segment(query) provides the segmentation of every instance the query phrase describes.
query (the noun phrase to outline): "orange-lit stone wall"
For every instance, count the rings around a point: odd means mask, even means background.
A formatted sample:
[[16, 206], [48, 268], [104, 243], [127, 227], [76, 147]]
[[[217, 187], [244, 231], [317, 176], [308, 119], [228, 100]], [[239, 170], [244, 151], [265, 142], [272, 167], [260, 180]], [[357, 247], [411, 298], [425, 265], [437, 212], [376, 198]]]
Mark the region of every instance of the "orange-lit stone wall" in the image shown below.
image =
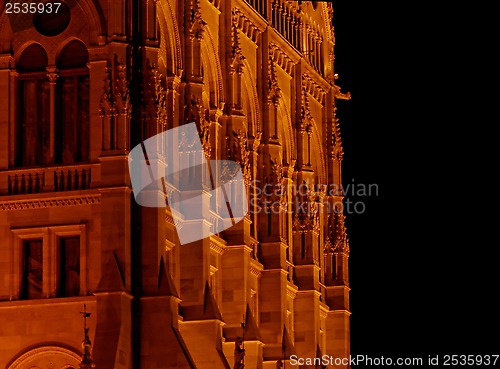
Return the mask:
[[[255, 0], [160, 0], [154, 1], [66, 0], [58, 17], [27, 14], [6, 14], [5, 1], [0, 1], [0, 272], [0, 369], [78, 368], [84, 354], [83, 304], [91, 315], [86, 320], [95, 369], [234, 368], [235, 339], [244, 337], [244, 369], [291, 368], [290, 355], [305, 357], [349, 357], [349, 310], [348, 245], [342, 209], [341, 177], [342, 147], [339, 124], [335, 114], [337, 99], [349, 99], [335, 83], [333, 13], [332, 3], [313, 1]], [[249, 211], [245, 218], [233, 227], [205, 239], [181, 246], [169, 208], [144, 208], [135, 203], [130, 182], [127, 155], [135, 143], [192, 120], [201, 128], [205, 153], [210, 159], [231, 159], [241, 164], [248, 193]], [[74, 272], [78, 286], [69, 292], [66, 282]], [[74, 241], [77, 248], [65, 248], [67, 238]], [[210, 228], [215, 219], [207, 219], [205, 226]]]

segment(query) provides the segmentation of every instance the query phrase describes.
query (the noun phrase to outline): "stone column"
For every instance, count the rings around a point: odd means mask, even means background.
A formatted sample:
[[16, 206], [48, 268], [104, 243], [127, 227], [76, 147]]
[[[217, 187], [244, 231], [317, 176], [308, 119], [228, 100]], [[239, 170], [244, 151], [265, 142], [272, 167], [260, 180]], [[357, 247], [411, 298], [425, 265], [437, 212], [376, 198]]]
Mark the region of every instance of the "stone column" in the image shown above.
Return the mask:
[[55, 158], [55, 141], [56, 127], [55, 129], [56, 121], [56, 82], [59, 76], [58, 72], [55, 66], [47, 67], [47, 76], [49, 80], [50, 96], [50, 130], [49, 139], [50, 143], [49, 150], [49, 162], [54, 164]]

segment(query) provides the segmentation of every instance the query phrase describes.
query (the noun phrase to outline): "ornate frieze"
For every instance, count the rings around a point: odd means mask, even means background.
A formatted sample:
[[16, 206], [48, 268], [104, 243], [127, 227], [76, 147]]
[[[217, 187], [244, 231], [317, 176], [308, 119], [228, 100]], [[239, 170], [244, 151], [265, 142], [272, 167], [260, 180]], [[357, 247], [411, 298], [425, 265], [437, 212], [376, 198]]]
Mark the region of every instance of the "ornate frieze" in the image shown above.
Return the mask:
[[70, 196], [53, 198], [43, 199], [33, 199], [10, 201], [0, 201], [0, 210], [4, 211], [15, 210], [38, 209], [56, 207], [74, 206], [83, 205], [92, 205], [101, 203], [101, 199], [100, 195], [89, 195], [85, 196]]

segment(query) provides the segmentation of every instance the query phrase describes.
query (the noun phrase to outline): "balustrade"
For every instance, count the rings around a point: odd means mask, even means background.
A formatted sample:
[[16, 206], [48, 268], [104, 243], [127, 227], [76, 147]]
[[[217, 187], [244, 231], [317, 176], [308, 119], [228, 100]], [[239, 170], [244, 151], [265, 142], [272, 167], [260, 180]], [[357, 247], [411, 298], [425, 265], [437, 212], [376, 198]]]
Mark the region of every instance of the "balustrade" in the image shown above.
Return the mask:
[[52, 167], [28, 169], [19, 169], [0, 172], [0, 194], [9, 195], [30, 194], [79, 190], [90, 189], [92, 180], [92, 169], [97, 164], [87, 164], [89, 165], [70, 166]]

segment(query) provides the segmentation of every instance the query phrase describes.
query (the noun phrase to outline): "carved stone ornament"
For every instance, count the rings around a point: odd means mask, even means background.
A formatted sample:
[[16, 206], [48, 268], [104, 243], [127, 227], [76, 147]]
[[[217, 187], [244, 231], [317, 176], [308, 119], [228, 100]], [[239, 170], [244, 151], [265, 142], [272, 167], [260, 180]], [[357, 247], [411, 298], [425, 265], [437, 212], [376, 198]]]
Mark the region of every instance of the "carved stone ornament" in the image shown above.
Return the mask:
[[338, 212], [334, 214], [334, 232], [332, 242], [333, 240], [333, 252], [337, 252], [347, 254], [350, 252], [349, 246], [349, 242], [345, 225], [345, 214]]
[[55, 84], [58, 78], [59, 78], [59, 74], [58, 74], [56, 69], [55, 68], [48, 73], [47, 72], [47, 77], [49, 81], [49, 83], [54, 84]]
[[332, 126], [332, 136], [330, 156], [333, 159], [337, 161], [342, 161], [344, 155], [341, 136], [341, 132], [338, 118], [337, 118], [335, 114], [336, 108], [335, 105], [333, 108], [334, 114]]
[[243, 70], [243, 65], [244, 67], [243, 61], [246, 59], [243, 55], [240, 42], [239, 33], [236, 22], [236, 16], [233, 10], [232, 33], [232, 46], [231, 50], [232, 56], [231, 72], [241, 74]]
[[111, 71], [109, 67], [106, 67], [105, 72], [105, 77], [103, 80], [104, 84], [103, 89], [103, 93], [100, 100], [99, 111], [101, 117], [107, 116], [111, 116], [114, 108], [113, 96], [111, 90]]
[[334, 90], [334, 97], [337, 99], [345, 100], [349, 100], [351, 99], [351, 95], [350, 92], [344, 93], [343, 94], [340, 90], [340, 87], [336, 85], [333, 86]]
[[201, 40], [204, 30], [206, 23], [202, 18], [200, 0], [190, 0], [189, 17], [189, 34], [191, 39], [195, 39]]
[[114, 99], [116, 109], [118, 114], [130, 114], [130, 103], [129, 88], [127, 79], [126, 72], [127, 67], [123, 61], [121, 61], [116, 64], [115, 68], [114, 91]]
[[210, 158], [211, 154], [210, 134], [210, 130], [211, 122], [203, 117], [200, 120], [201, 141], [204, 153], [207, 158]]
[[249, 183], [251, 179], [250, 154], [249, 145], [247, 135], [240, 130], [236, 131], [238, 132], [233, 131], [232, 136], [226, 136], [226, 154], [228, 159], [236, 162], [240, 164], [242, 168], [243, 177], [246, 183]]
[[199, 98], [198, 98], [193, 95], [190, 99], [184, 106], [184, 115], [186, 123], [195, 122], [198, 124], [200, 120], [203, 116], [204, 115], [203, 113], [204, 109], [201, 102]]
[[43, 346], [30, 350], [19, 357], [7, 368], [12, 369], [39, 368], [45, 369], [46, 368], [69, 368], [71, 367], [78, 368], [80, 363], [81, 357], [80, 355], [68, 349], [56, 346]]
[[276, 185], [281, 185], [282, 183], [283, 178], [282, 169], [282, 165], [280, 164], [278, 159], [274, 159], [270, 158], [271, 166], [271, 173], [272, 183]]
[[148, 62], [147, 67], [147, 74], [145, 77], [144, 96], [146, 108], [145, 112], [147, 119], [157, 119], [164, 129], [167, 121], [167, 111], [165, 90], [162, 84], [162, 76], [154, 62], [151, 66]]
[[307, 89], [305, 85], [302, 86], [301, 103], [301, 123], [304, 125], [300, 127], [303, 128], [304, 133], [306, 130], [306, 126], [305, 122], [313, 119], [312, 116], [310, 109], [309, 102], [308, 93]]
[[275, 66], [273, 58], [270, 55], [269, 59], [269, 63], [268, 86], [268, 95], [267, 93], [268, 103], [270, 103], [277, 104], [280, 96], [281, 89], [279, 88]]
[[312, 231], [318, 235], [320, 231], [319, 213], [316, 199], [317, 193], [307, 185], [304, 180], [300, 187], [300, 191], [294, 196], [298, 197], [292, 201], [295, 206], [292, 227], [293, 231]]

